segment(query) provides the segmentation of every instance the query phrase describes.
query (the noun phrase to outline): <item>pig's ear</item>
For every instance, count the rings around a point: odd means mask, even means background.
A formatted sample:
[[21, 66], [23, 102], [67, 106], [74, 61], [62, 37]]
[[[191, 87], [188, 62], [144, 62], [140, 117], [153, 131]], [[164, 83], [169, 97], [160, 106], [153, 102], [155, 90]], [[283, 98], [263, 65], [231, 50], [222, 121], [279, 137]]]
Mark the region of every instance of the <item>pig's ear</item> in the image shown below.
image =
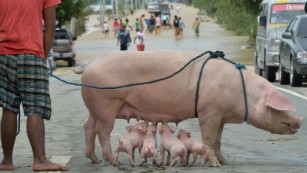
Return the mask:
[[296, 109], [293, 103], [290, 101], [284, 96], [279, 92], [277, 91], [275, 87], [271, 86], [267, 86], [266, 89], [265, 101], [265, 105], [277, 110], [286, 111], [290, 111], [295, 112], [296, 110]]
[[129, 132], [133, 131], [132, 130], [132, 127], [134, 126], [128, 125], [130, 126], [126, 126], [126, 130]]
[[162, 132], [162, 126], [159, 126], [158, 129], [160, 135]]
[[170, 127], [171, 132], [174, 134], [176, 132], [176, 128], [172, 127]]
[[138, 131], [146, 133], [146, 128], [142, 127], [144, 126], [139, 126], [138, 129]]
[[177, 138], [180, 139], [181, 137], [181, 133], [179, 131], [177, 134]]
[[192, 133], [188, 132], [187, 133], [188, 138], [191, 138], [191, 134]]

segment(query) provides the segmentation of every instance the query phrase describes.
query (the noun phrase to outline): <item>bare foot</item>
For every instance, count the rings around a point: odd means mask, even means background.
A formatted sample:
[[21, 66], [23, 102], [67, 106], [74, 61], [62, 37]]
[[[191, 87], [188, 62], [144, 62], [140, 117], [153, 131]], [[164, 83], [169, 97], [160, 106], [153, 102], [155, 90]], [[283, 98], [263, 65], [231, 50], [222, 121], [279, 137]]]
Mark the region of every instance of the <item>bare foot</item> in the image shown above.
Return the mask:
[[92, 162], [94, 164], [98, 164], [102, 162], [102, 160], [99, 160], [96, 155], [95, 153], [91, 152], [92, 153], [87, 153], [85, 154], [87, 158], [89, 158]]
[[0, 170], [5, 170], [9, 171], [10, 170], [14, 170], [15, 168], [13, 164], [12, 163], [8, 164], [3, 163], [3, 160], [0, 164]]
[[68, 171], [68, 166], [62, 166], [51, 162], [51, 161], [48, 160], [44, 163], [34, 163], [33, 167], [33, 171]]

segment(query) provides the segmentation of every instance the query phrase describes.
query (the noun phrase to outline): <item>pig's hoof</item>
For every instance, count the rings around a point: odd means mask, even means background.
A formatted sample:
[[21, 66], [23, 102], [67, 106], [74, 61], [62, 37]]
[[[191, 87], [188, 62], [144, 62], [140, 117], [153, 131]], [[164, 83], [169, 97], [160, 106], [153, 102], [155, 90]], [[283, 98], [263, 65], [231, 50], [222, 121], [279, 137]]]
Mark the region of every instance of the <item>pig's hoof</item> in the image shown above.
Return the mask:
[[120, 162], [118, 161], [114, 161], [113, 163], [112, 161], [112, 166], [116, 167], [116, 166], [120, 165]]
[[220, 161], [216, 161], [218, 160], [211, 162], [211, 160], [209, 164], [210, 166], [211, 167], [220, 167], [222, 165], [218, 162]]

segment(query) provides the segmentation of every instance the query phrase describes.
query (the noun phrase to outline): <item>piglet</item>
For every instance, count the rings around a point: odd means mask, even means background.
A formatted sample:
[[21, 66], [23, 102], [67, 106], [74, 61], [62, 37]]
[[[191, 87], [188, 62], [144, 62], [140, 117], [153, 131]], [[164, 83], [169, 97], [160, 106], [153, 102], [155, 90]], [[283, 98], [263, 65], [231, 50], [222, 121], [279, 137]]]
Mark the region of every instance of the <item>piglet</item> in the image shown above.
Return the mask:
[[159, 166], [158, 161], [157, 163], [157, 159], [158, 153], [156, 147], [157, 143], [156, 134], [157, 131], [155, 126], [151, 125], [147, 127], [146, 132], [146, 136], [143, 143], [143, 147], [141, 151], [141, 159], [142, 161], [140, 165], [141, 166], [145, 163], [147, 162], [147, 158], [150, 157], [154, 158], [153, 159], [153, 165], [155, 166]]
[[196, 161], [198, 156], [200, 155], [202, 158], [201, 166], [205, 166], [203, 165], [208, 161], [210, 154], [209, 147], [207, 146], [195, 139], [192, 139], [191, 136], [190, 132], [183, 130], [179, 130], [177, 134], [177, 138], [186, 146], [187, 150], [187, 164], [189, 164], [189, 157], [192, 152], [193, 157], [193, 161], [192, 162], [189, 166], [193, 166]]
[[180, 157], [180, 159], [182, 166], [186, 166], [187, 149], [186, 148], [184, 145], [184, 144], [174, 137], [173, 136], [172, 134], [174, 134], [176, 130], [174, 127], [170, 126], [169, 126], [165, 123], [161, 125], [158, 130], [161, 135], [160, 142], [160, 148], [161, 160], [160, 165], [163, 165], [164, 159], [165, 150], [168, 152], [167, 163], [166, 165], [174, 166], [177, 162], [178, 161], [178, 157]]
[[126, 152], [131, 166], [135, 167], [136, 166], [134, 160], [134, 154], [135, 148], [139, 148], [138, 149], [140, 153], [143, 146], [143, 142], [145, 137], [146, 132], [147, 122], [146, 122], [137, 123], [137, 124], [133, 126], [130, 125], [126, 127], [126, 129], [128, 132], [128, 133], [120, 138], [119, 143], [115, 152], [115, 158], [113, 162], [113, 166], [117, 165], [119, 162], [118, 163], [118, 158], [119, 152]]

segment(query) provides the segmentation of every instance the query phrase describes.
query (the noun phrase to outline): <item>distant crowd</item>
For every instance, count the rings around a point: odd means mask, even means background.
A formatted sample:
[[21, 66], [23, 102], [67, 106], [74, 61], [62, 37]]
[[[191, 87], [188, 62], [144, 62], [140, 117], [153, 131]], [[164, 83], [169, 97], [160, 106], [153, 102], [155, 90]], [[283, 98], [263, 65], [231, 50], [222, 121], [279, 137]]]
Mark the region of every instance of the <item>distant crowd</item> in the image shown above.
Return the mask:
[[[174, 29], [174, 34], [175, 38], [179, 38], [183, 37], [183, 32], [185, 25], [181, 17], [175, 14], [172, 22], [169, 14], [162, 14], [162, 18], [159, 14], [151, 14], [147, 19], [144, 14], [137, 18], [136, 18], [133, 25], [130, 24], [128, 18], [123, 19], [119, 19], [115, 18], [113, 22], [113, 27], [114, 37], [117, 38], [117, 46], [119, 46], [122, 51], [128, 50], [129, 45], [132, 41], [136, 46], [138, 51], [145, 51], [145, 33], [153, 34], [153, 33], [157, 35], [161, 34], [161, 28], [166, 29]], [[199, 34], [200, 20], [197, 16], [192, 27], [194, 30], [197, 38]], [[103, 31], [106, 37], [108, 37], [110, 30], [109, 24], [106, 20], [103, 24]], [[131, 39], [130, 31], [133, 31], [134, 29], [136, 32], [135, 38]], [[177, 5], [175, 9], [178, 14], [182, 9]], [[173, 9], [172, 3], [170, 5], [171, 9]]]

